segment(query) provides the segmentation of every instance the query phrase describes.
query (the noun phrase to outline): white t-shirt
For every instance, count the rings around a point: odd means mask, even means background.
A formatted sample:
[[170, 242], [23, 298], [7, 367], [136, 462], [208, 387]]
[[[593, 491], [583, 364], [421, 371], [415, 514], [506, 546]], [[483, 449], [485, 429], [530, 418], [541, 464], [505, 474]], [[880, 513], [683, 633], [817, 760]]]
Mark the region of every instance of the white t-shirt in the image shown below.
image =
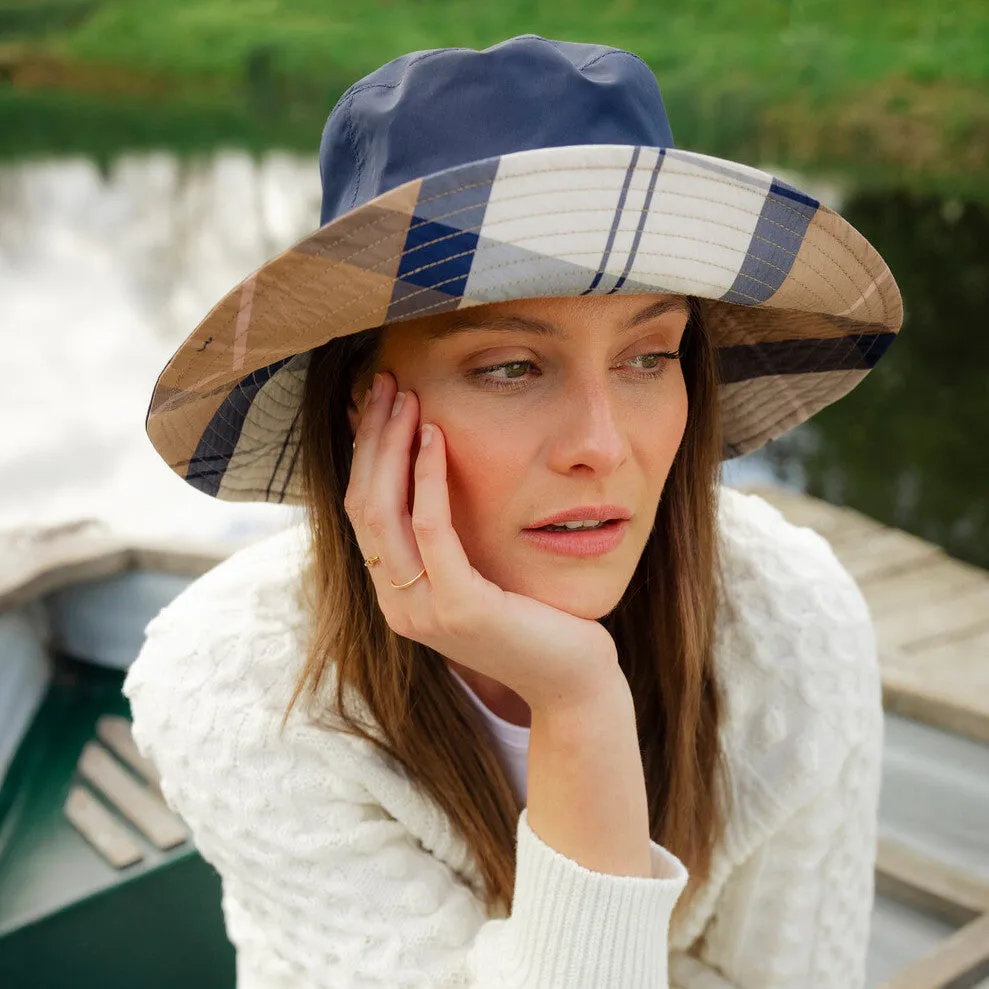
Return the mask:
[[451, 672], [481, 713], [494, 738], [514, 791], [523, 804], [527, 802], [527, 758], [530, 735], [530, 728], [513, 724], [503, 719], [491, 711], [458, 673], [450, 666]]

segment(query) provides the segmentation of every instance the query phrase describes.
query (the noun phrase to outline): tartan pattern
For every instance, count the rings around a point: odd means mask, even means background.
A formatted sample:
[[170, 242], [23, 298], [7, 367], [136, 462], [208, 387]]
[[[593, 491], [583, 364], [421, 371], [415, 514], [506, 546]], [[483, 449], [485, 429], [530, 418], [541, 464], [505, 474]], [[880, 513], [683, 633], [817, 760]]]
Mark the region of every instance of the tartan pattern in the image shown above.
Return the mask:
[[310, 350], [332, 338], [423, 315], [516, 298], [619, 293], [676, 293], [700, 296], [719, 355], [727, 458], [751, 451], [815, 414], [855, 386], [885, 352], [902, 325], [902, 300], [890, 270], [872, 246], [841, 216], [776, 177], [746, 165], [679, 149], [588, 144], [523, 151], [456, 167], [397, 187], [327, 224], [270, 261], [224, 297], [177, 350], [157, 380], [146, 423], [149, 438], [165, 461], [194, 487], [221, 499], [300, 503], [296, 420]]

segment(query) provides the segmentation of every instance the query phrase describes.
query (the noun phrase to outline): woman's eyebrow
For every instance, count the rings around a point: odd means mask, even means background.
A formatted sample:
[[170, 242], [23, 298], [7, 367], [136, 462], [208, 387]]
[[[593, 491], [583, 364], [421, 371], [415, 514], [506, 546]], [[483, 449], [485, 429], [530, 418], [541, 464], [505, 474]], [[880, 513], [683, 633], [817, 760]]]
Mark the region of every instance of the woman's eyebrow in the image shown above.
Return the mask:
[[[516, 315], [502, 315], [484, 316], [480, 314], [472, 314], [469, 310], [453, 315], [428, 332], [427, 339], [431, 341], [445, 339], [458, 333], [474, 330], [516, 331], [536, 333], [541, 336], [565, 336], [557, 325], [537, 319]], [[689, 317], [689, 308], [683, 299], [673, 299], [651, 304], [633, 316], [620, 329], [626, 331], [671, 311], [679, 311]]]

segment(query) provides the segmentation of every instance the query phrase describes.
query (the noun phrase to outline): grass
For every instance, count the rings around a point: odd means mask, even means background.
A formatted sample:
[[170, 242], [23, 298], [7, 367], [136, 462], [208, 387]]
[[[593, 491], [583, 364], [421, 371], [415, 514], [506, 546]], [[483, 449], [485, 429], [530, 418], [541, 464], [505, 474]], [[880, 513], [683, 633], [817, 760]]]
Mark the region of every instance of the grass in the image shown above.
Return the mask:
[[312, 150], [328, 109], [348, 85], [385, 61], [411, 50], [447, 46], [484, 47], [519, 33], [616, 45], [638, 53], [656, 72], [679, 146], [753, 160], [769, 157], [787, 167], [846, 171], [850, 167], [879, 181], [961, 188], [984, 183], [989, 149], [989, 6], [982, 0], [906, 0], [884, 7], [861, 0], [670, 0], [500, 0], [366, 0], [362, 4], [317, 0], [0, 0], [0, 35], [9, 46], [0, 66], [8, 81], [7, 99], [0, 99], [0, 128], [13, 120], [13, 107], [55, 92], [105, 101], [108, 117], [125, 126], [115, 104], [144, 100], [148, 114], [161, 105], [211, 107], [229, 120], [255, 121], [254, 130], [291, 145], [306, 132]]

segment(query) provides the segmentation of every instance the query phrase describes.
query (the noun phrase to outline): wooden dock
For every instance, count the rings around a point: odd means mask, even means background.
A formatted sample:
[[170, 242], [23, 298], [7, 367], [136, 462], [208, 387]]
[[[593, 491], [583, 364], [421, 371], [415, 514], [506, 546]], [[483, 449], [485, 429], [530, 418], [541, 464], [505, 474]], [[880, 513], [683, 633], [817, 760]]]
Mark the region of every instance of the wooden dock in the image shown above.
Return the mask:
[[810, 496], [776, 488], [745, 487], [775, 505], [790, 522], [812, 528], [828, 540], [837, 556], [857, 581], [869, 605], [877, 631], [886, 709], [989, 744], [989, 572], [949, 557], [942, 549], [907, 533], [883, 525], [852, 509], [835, 506]]

